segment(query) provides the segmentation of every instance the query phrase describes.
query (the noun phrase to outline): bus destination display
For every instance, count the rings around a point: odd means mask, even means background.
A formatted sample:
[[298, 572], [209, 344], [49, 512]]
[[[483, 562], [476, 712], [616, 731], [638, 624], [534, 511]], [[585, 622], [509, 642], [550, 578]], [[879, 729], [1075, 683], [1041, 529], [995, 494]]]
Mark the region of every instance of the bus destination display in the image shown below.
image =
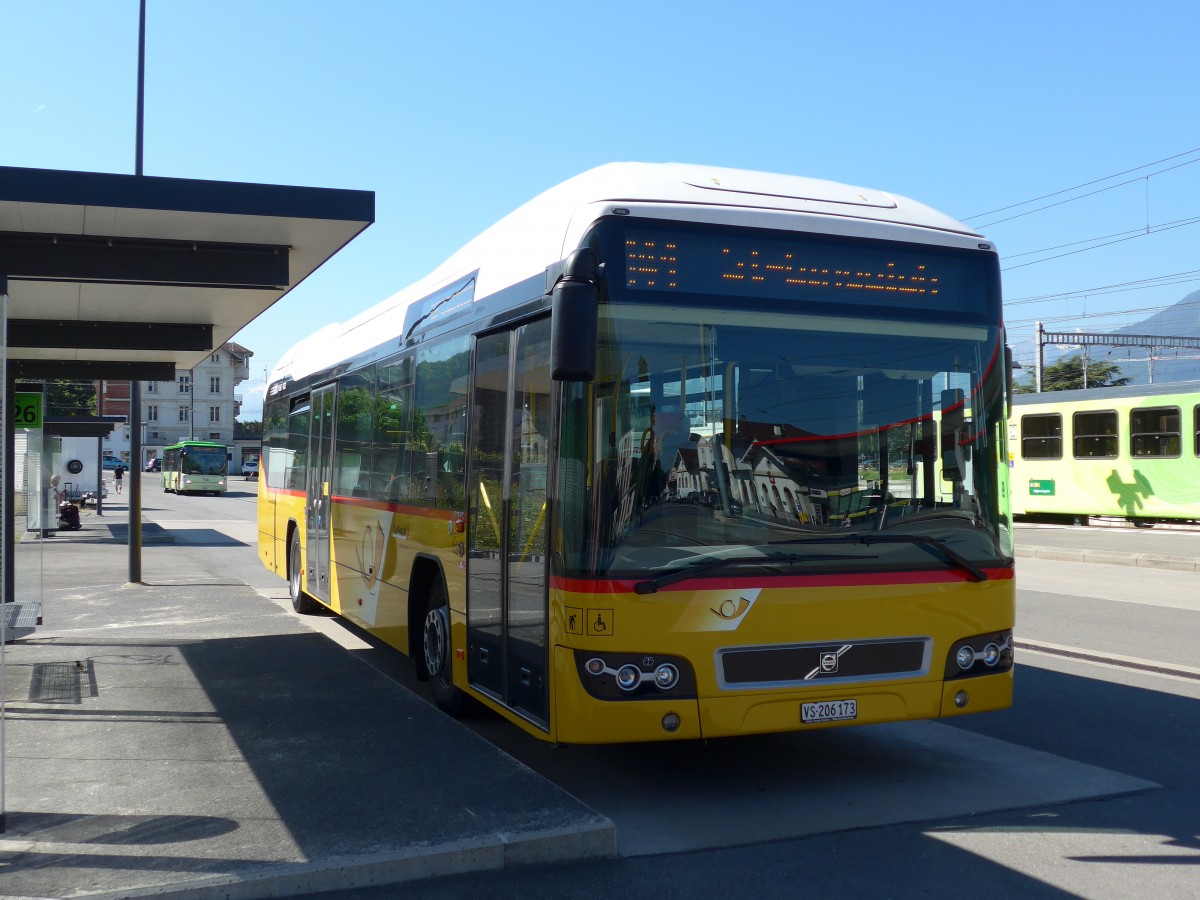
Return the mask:
[[982, 267], [976, 260], [907, 248], [880, 250], [850, 244], [765, 240], [734, 235], [690, 232], [629, 231], [626, 236], [626, 287], [634, 290], [747, 296], [948, 311], [974, 309], [979, 300], [975, 293]]

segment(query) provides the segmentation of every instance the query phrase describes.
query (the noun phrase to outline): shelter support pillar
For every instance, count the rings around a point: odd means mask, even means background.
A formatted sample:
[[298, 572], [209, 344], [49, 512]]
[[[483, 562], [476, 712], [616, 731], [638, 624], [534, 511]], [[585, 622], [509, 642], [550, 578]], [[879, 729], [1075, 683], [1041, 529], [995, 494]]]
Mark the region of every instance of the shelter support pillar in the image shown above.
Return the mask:
[[[0, 606], [15, 600], [13, 568], [13, 532], [15, 525], [13, 506], [15, 480], [12, 474], [12, 466], [15, 453], [15, 439], [8, 405], [12, 394], [8, 371], [8, 340], [7, 327], [9, 303], [7, 275], [0, 274], [0, 483], [3, 493], [0, 498], [0, 570], [3, 574], [3, 592], [0, 598]], [[5, 700], [7, 687], [5, 683], [6, 662], [4, 657], [8, 634], [7, 623], [8, 619], [7, 610], [0, 609], [0, 835], [6, 832], [5, 779], [5, 723], [6, 717]]]
[[141, 565], [142, 533], [141, 524], [142, 426], [140, 381], [135, 379], [130, 381], [129, 400], [129, 414], [128, 418], [131, 447], [130, 457], [131, 469], [126, 481], [128, 485], [128, 550], [129, 582], [138, 583], [142, 580]]

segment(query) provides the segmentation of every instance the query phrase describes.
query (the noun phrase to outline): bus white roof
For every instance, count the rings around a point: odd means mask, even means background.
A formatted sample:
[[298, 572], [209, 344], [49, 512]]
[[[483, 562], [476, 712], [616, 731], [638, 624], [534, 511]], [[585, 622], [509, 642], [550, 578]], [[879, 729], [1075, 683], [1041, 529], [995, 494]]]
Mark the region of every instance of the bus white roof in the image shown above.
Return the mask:
[[409, 305], [478, 271], [475, 297], [486, 297], [495, 291], [537, 275], [575, 249], [589, 226], [616, 205], [628, 207], [637, 215], [852, 235], [900, 238], [974, 248], [982, 237], [966, 226], [922, 204], [894, 194], [805, 177], [689, 164], [609, 163], [583, 173], [543, 192], [474, 238], [429, 275], [342, 324], [329, 325], [290, 349], [275, 367], [270, 383], [289, 375], [296, 379], [367, 351], [393, 336], [401, 338]]

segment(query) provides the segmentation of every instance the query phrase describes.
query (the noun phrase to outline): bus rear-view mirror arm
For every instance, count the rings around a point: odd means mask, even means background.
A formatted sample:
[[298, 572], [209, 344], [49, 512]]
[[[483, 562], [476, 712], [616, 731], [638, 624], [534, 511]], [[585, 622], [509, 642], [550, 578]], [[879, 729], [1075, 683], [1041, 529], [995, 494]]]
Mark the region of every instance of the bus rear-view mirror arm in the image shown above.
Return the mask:
[[596, 367], [600, 268], [595, 251], [590, 248], [582, 248], [572, 252], [564, 262], [547, 269], [547, 281], [554, 279], [552, 287], [551, 358], [551, 376], [555, 381], [590, 382], [594, 380]]

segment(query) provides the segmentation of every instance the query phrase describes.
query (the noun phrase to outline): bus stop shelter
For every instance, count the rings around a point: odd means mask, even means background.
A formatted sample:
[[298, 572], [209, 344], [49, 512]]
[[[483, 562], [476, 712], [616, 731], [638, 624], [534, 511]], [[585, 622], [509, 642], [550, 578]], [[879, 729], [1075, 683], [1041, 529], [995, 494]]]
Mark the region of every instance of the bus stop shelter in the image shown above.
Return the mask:
[[[174, 381], [176, 369], [191, 369], [307, 277], [374, 221], [374, 192], [130, 175], [0, 167], [0, 358], [5, 375], [0, 388], [0, 409], [3, 413], [3, 452], [0, 463], [3, 484], [0, 546], [5, 605], [14, 601], [14, 434], [12, 402], [17, 380], [75, 379], [131, 381], [130, 415], [140, 410], [139, 381]], [[141, 498], [136, 477], [129, 488], [129, 581], [141, 581]], [[140, 428], [130, 428], [133, 460], [140, 459]]]

